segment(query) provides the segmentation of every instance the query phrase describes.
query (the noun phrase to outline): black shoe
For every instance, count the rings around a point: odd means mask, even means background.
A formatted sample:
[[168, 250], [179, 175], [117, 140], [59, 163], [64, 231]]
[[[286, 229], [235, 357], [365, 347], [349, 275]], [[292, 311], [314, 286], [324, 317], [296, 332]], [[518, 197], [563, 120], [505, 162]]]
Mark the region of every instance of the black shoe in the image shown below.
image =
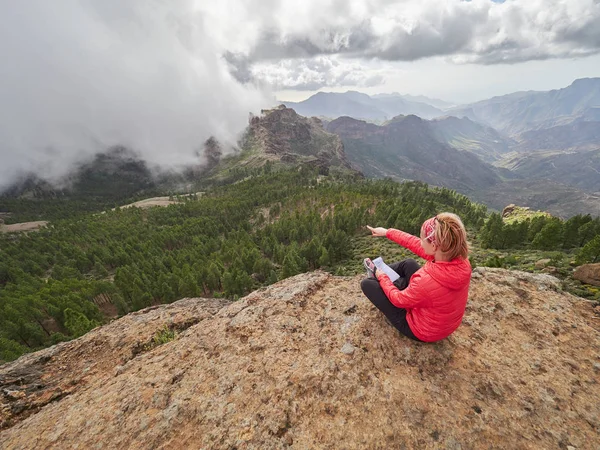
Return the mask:
[[375, 273], [376, 269], [375, 265], [374, 264], [371, 260], [370, 258], [364, 258], [363, 263], [367, 273], [367, 278], [376, 279]]

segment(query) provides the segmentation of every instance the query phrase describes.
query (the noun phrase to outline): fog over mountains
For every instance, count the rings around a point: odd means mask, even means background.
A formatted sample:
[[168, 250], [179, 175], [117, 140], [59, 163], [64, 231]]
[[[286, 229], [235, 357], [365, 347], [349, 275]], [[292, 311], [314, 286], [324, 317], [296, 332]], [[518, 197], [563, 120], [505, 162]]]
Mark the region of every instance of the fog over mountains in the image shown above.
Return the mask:
[[[395, 94], [370, 95], [354, 91], [343, 93], [318, 93], [301, 102], [284, 102], [284, 106], [264, 111], [264, 117], [251, 119], [245, 132], [240, 128], [238, 145], [221, 147], [226, 153], [233, 151], [241, 156], [226, 162], [229, 171], [237, 164], [247, 167], [259, 166], [272, 159], [286, 164], [307, 162], [324, 167], [331, 165], [351, 167], [369, 177], [389, 177], [400, 180], [413, 179], [458, 190], [497, 208], [503, 204], [525, 199], [529, 206], [548, 207], [557, 215], [568, 215], [600, 209], [597, 203], [600, 186], [600, 78], [578, 79], [566, 88], [545, 92], [519, 92], [466, 105], [450, 107], [441, 100]], [[197, 150], [189, 155], [188, 169], [196, 172], [203, 156], [200, 144]], [[323, 147], [325, 142], [334, 142], [325, 130], [341, 139], [334, 152]], [[146, 155], [140, 154], [140, 160], [146, 160]], [[24, 192], [20, 187], [11, 192]], [[305, 120], [316, 115], [319, 119]], [[495, 198], [500, 191], [502, 199]]]

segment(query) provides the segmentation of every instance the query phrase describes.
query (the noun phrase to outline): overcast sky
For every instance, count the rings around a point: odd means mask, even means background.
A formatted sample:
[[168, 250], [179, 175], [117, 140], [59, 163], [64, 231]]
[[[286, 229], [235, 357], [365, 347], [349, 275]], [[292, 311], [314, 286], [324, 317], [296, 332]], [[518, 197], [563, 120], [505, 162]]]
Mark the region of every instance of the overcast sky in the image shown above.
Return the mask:
[[8, 184], [20, 173], [33, 170], [47, 177], [61, 176], [74, 162], [83, 161], [110, 145], [121, 144], [132, 147], [153, 163], [170, 166], [189, 163], [202, 142], [212, 134], [233, 143], [247, 122], [248, 112], [257, 112], [277, 99], [300, 100], [319, 90], [335, 91], [358, 90], [369, 93], [392, 92], [427, 95], [458, 103], [473, 101], [518, 90], [545, 90], [567, 86], [576, 78], [600, 76], [600, 0], [508, 0], [500, 3], [489, 0], [300, 0], [221, 0], [215, 3], [204, 0], [55, 0], [0, 1], [0, 186]]

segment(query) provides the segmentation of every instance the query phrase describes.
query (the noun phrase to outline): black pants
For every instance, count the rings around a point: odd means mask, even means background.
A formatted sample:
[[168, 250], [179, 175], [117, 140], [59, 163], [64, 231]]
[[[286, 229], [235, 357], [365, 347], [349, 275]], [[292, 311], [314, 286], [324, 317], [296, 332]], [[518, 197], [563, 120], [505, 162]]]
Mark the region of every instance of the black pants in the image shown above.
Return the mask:
[[[389, 300], [380, 286], [378, 280], [369, 278], [361, 280], [361, 288], [363, 292], [367, 297], [387, 318], [392, 324], [396, 328], [404, 335], [414, 340], [420, 341], [413, 333], [408, 324], [406, 317], [407, 312], [405, 309], [394, 306]], [[420, 267], [418, 263], [413, 259], [408, 259], [388, 265], [401, 276], [393, 283], [398, 289], [403, 290], [408, 286], [410, 278]]]

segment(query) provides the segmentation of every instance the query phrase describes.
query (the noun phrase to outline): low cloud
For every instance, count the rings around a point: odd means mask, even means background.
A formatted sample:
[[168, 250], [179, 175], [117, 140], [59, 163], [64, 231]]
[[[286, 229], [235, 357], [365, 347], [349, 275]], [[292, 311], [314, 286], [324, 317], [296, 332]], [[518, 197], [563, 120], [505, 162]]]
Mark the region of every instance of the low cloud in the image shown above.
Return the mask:
[[251, 67], [249, 71], [252, 79], [262, 82], [275, 89], [317, 90], [323, 87], [370, 87], [384, 84], [385, 75], [381, 72], [376, 70], [365, 71], [363, 65], [353, 61], [339, 60], [334, 57], [321, 56], [310, 59], [287, 59], [274, 64], [263, 64], [259, 63]]
[[170, 2], [153, 0], [145, 2], [124, 2], [120, 0], [66, 0], [58, 2], [33, 0], [25, 2], [4, 2], [0, 9], [0, 53], [4, 56], [0, 69], [0, 188], [5, 187], [25, 172], [34, 172], [48, 180], [67, 174], [73, 164], [84, 161], [114, 145], [124, 145], [140, 153], [149, 163], [171, 167], [197, 161], [195, 152], [210, 135], [216, 135], [222, 140], [232, 142], [247, 123], [248, 113], [260, 109], [270, 98], [250, 84], [242, 85], [231, 76], [227, 62], [221, 57], [226, 50], [211, 38], [206, 28], [206, 15], [191, 1]]

